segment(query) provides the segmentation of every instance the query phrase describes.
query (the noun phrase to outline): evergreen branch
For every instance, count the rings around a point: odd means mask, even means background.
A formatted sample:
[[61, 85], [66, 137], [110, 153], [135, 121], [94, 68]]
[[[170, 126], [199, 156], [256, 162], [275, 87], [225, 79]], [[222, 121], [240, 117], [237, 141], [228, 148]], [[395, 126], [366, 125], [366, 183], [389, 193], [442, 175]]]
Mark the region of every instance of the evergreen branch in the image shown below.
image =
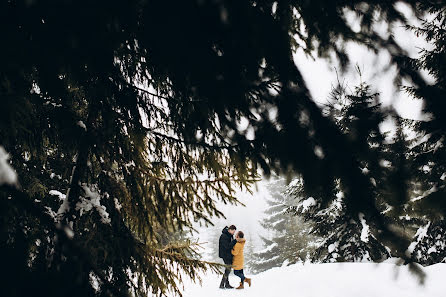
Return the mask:
[[186, 145], [189, 145], [202, 147], [213, 150], [231, 150], [239, 147], [239, 145], [230, 145], [226, 146], [222, 145], [214, 145], [203, 142], [195, 142], [187, 141], [171, 136], [166, 135], [152, 130], [151, 129], [147, 129], [148, 132], [153, 134], [159, 137], [173, 141], [178, 143], [182, 143]]
[[[133, 89], [151, 96], [155, 97], [169, 101], [172, 101], [178, 103], [184, 103], [185, 101], [181, 99], [177, 99], [173, 97], [169, 97], [154, 93], [150, 91], [134, 85], [122, 79], [123, 82], [129, 87]], [[201, 102], [207, 102], [204, 100], [187, 100], [186, 102], [188, 103]]]
[[208, 184], [221, 183], [221, 182], [225, 183], [232, 182], [251, 182], [251, 183], [260, 181], [260, 179], [242, 179], [244, 180], [237, 179], [233, 176], [227, 176], [229, 177], [211, 179], [199, 180], [194, 180], [190, 178], [187, 178], [183, 180], [175, 179], [167, 179], [158, 177], [154, 175], [150, 175], [150, 173], [146, 171], [146, 176], [147, 178], [156, 180], [164, 183], [183, 184], [195, 183], [199, 184], [203, 183]]
[[101, 281], [105, 286], [105, 290], [113, 296], [127, 296], [120, 292], [109, 282], [107, 277], [104, 274], [93, 262], [90, 257], [88, 252], [78, 245], [71, 239], [69, 234], [74, 231], [67, 225], [63, 224], [56, 224], [51, 216], [33, 202], [32, 198], [30, 197], [24, 192], [12, 186], [6, 185], [0, 186], [0, 190], [11, 194], [14, 200], [20, 204], [24, 210], [28, 211], [44, 225], [57, 234], [58, 238], [66, 244], [75, 254], [79, 256], [93, 273], [98, 276]]
[[[78, 154], [77, 155], [76, 164], [73, 168], [69, 189], [68, 189], [66, 198], [69, 204], [69, 208], [67, 212], [62, 214], [62, 220], [67, 219], [69, 222], [71, 219], [74, 224], [76, 205], [80, 200], [81, 188], [81, 180], [85, 175], [88, 168], [87, 164], [88, 162], [89, 153], [91, 142], [90, 135], [93, 135], [91, 130], [93, 126], [92, 123], [96, 119], [97, 115], [97, 108], [96, 104], [91, 104], [88, 109], [89, 110], [88, 114], [86, 127], [80, 140], [78, 146], [77, 150]], [[75, 228], [73, 224], [73, 229]]]

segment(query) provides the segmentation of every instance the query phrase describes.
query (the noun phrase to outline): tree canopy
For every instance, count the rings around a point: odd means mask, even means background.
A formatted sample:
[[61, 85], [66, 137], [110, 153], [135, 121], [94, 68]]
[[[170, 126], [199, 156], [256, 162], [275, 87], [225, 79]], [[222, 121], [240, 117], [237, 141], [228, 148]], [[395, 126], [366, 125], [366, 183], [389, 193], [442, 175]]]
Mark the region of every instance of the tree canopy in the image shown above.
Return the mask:
[[[393, 38], [392, 25], [409, 24], [397, 6], [404, 4], [421, 15], [426, 12], [436, 12], [444, 29], [444, 3], [440, 1], [305, 1], [178, 1], [144, 0], [120, 1], [25, 1], [11, 0], [0, 3], [2, 45], [0, 49], [0, 144], [8, 154], [19, 182], [0, 184], [2, 269], [13, 269], [2, 290], [9, 296], [30, 295], [54, 296], [62, 290], [74, 296], [143, 295], [149, 292], [164, 294], [169, 287], [179, 293], [180, 269], [195, 278], [200, 270], [213, 265], [195, 259], [190, 245], [165, 241], [169, 234], [190, 226], [194, 220], [208, 220], [209, 215], [222, 215], [216, 207], [215, 199], [236, 203], [235, 187], [247, 189], [258, 179], [258, 173], [302, 174], [305, 191], [327, 206], [332, 199], [336, 183], [342, 186], [347, 203], [347, 213], [362, 213], [377, 224], [382, 236], [400, 238], [388, 226], [377, 207], [372, 182], [362, 173], [355, 147], [313, 100], [292, 54], [298, 48], [322, 58], [337, 57], [345, 67], [349, 63], [345, 42], [355, 42], [375, 51], [387, 51], [398, 70], [398, 78], [413, 82], [413, 92], [425, 100], [425, 110], [434, 116], [424, 129], [434, 129], [440, 139], [444, 135], [443, 112], [444, 74], [432, 61], [444, 58], [444, 41], [440, 35], [426, 34], [439, 42], [437, 50], [426, 54], [419, 64], [413, 63]], [[428, 68], [436, 77], [439, 83], [432, 87], [426, 84], [419, 73], [419, 68]], [[353, 12], [359, 21], [359, 30], [353, 30], [347, 18]], [[366, 148], [361, 153], [362, 160], [373, 161], [376, 156]], [[379, 32], [375, 25], [381, 21], [388, 25], [387, 33]], [[31, 280], [27, 288], [17, 285], [17, 279]], [[428, 33], [437, 30], [427, 24]]]

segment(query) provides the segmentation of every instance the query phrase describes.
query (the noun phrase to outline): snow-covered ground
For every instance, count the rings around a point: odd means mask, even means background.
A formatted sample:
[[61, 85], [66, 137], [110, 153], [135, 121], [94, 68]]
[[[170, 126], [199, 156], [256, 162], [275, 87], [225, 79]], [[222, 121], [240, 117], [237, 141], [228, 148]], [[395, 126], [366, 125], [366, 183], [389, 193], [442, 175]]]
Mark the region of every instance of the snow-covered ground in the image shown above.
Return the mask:
[[[276, 296], [285, 297], [289, 296], [308, 297], [412, 297], [446, 297], [446, 282], [443, 278], [446, 274], [446, 264], [438, 264], [422, 268], [427, 275], [424, 286], [419, 284], [417, 277], [410, 272], [406, 266], [400, 266], [390, 263], [375, 264], [371, 263], [345, 263], [311, 264], [296, 264], [285, 267], [275, 268], [256, 275], [246, 275], [252, 278], [252, 287], [245, 286], [245, 290], [225, 290], [217, 289], [222, 276], [209, 273], [204, 276], [202, 285], [187, 281], [184, 285], [183, 297], [244, 296], [250, 297], [269, 296]], [[239, 278], [231, 273], [230, 282], [233, 286], [239, 283]]]

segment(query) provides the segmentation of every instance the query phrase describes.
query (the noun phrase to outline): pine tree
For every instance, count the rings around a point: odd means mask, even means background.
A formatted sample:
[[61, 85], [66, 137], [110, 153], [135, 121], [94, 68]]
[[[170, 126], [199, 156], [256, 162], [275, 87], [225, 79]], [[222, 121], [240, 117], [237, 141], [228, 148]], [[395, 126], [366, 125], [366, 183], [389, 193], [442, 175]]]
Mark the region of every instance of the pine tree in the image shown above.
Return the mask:
[[[373, 185], [373, 191], [376, 198], [375, 204], [385, 221], [406, 238], [410, 237], [419, 225], [420, 221], [407, 215], [409, 213], [405, 206], [413, 189], [409, 186], [412, 179], [409, 163], [408, 149], [410, 144], [403, 132], [403, 120], [396, 114], [391, 115], [397, 124], [396, 132], [393, 139], [387, 140], [386, 135], [381, 132], [379, 126], [385, 119], [385, 113], [379, 102], [379, 94], [371, 92], [371, 86], [361, 81], [352, 94], [347, 93], [345, 85], [340, 84], [331, 92], [331, 103], [327, 108], [327, 116], [333, 118], [340, 129], [350, 139], [352, 147], [357, 148], [354, 155], [360, 162], [362, 174], [370, 179]], [[341, 183], [335, 183], [333, 197], [328, 205], [320, 205], [315, 198], [307, 196], [303, 183], [296, 183], [287, 190], [295, 197], [299, 198], [299, 203], [290, 209], [298, 215], [303, 214], [304, 218], [315, 223], [312, 232], [322, 238], [315, 252], [312, 256], [313, 261], [331, 262], [336, 261], [381, 261], [393, 255], [404, 256], [408, 243], [395, 245], [380, 234], [380, 226], [374, 223], [374, 219], [360, 212], [357, 216], [352, 216], [352, 212], [347, 210], [352, 206], [345, 200], [343, 188]], [[369, 153], [375, 156], [371, 159]]]
[[[222, 263], [222, 259], [219, 256], [219, 239], [222, 233], [222, 229], [224, 228], [224, 225], [215, 223], [209, 226], [205, 226], [204, 228], [199, 230], [200, 232], [196, 235], [200, 237], [200, 241], [205, 243], [203, 246], [202, 254], [204, 258], [212, 262]], [[245, 247], [246, 249], [246, 244]]]
[[311, 244], [312, 238], [307, 234], [309, 226], [303, 222], [301, 218], [293, 215], [287, 211], [293, 202], [293, 198], [285, 194], [286, 184], [286, 180], [283, 178], [274, 177], [265, 185], [270, 196], [267, 201], [268, 207], [265, 212], [266, 217], [259, 222], [268, 234], [261, 236], [265, 249], [255, 252], [253, 262], [251, 266], [254, 272], [261, 272], [272, 268], [281, 266], [284, 263], [293, 263], [306, 260], [311, 250]]
[[255, 245], [253, 239], [252, 241], [252, 237], [248, 235], [249, 237], [246, 242], [244, 248], [244, 262], [245, 260], [244, 270], [248, 275], [253, 274], [258, 272], [255, 268], [257, 258], [255, 254], [255, 253], [257, 249], [257, 245]]
[[446, 227], [443, 219], [442, 221], [430, 222], [429, 220], [426, 225], [419, 228], [414, 237], [414, 240], [408, 250], [412, 256], [415, 261], [423, 265], [430, 265], [438, 263], [446, 263], [446, 244], [444, 239], [444, 235], [446, 231]]
[[446, 35], [445, 31], [446, 25], [446, 19], [445, 6], [441, 3], [429, 2], [422, 5], [429, 7], [429, 12], [433, 14], [433, 20], [423, 22], [421, 28], [409, 27], [418, 35], [424, 35], [427, 41], [432, 43], [435, 48], [421, 50], [421, 58], [411, 60], [411, 65], [416, 69], [424, 69], [434, 78], [435, 82], [431, 85], [426, 84], [419, 86], [411, 87], [407, 87], [406, 90], [417, 99], [421, 99], [425, 103], [424, 112], [428, 114], [429, 118], [427, 121], [419, 121], [415, 126], [419, 140], [417, 144], [413, 146], [412, 150], [413, 160], [413, 168], [418, 172], [418, 193], [422, 196], [417, 198], [417, 210], [427, 215], [431, 218], [443, 218], [444, 214], [445, 179], [446, 164], [445, 160], [446, 152], [444, 145], [446, 128], [444, 124], [446, 118], [444, 112], [444, 98], [446, 94], [446, 70], [444, 61], [446, 53], [445, 46]]
[[390, 257], [390, 251], [373, 235], [373, 231], [370, 222], [365, 219], [363, 213], [356, 217], [352, 217], [346, 210], [345, 202], [341, 191], [337, 193], [336, 197], [328, 207], [321, 209], [314, 198], [306, 196], [302, 182], [297, 180], [292, 183], [288, 190], [290, 194], [297, 198], [299, 202], [293, 206], [289, 207], [289, 211], [300, 217], [312, 222], [309, 232], [316, 237], [314, 251], [310, 254], [311, 262], [350, 262], [371, 261], [378, 262]]
[[409, 251], [416, 262], [428, 265], [445, 261], [445, 209], [444, 199], [446, 195], [446, 161], [445, 135], [446, 129], [445, 123], [446, 117], [445, 111], [446, 81], [446, 6], [443, 2], [428, 1], [421, 4], [421, 8], [429, 12], [430, 16], [429, 20], [424, 20], [420, 27], [408, 26], [417, 36], [423, 36], [433, 47], [429, 49], [422, 49], [418, 59], [410, 59], [408, 63], [416, 71], [423, 69], [428, 72], [435, 81], [431, 84], [419, 82], [416, 86], [406, 87], [406, 90], [415, 98], [424, 101], [424, 111], [428, 116], [427, 120], [417, 122], [412, 125], [417, 133], [417, 141], [411, 150], [411, 158], [412, 170], [416, 172], [414, 183], [414, 194], [407, 209], [417, 214], [419, 219], [423, 222], [415, 235]]

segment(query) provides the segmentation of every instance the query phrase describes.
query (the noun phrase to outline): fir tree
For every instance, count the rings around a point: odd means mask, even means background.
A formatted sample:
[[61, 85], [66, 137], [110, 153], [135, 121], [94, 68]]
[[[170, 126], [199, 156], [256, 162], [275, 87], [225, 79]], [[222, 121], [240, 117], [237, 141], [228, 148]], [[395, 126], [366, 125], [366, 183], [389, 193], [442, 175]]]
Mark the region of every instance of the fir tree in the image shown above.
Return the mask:
[[[381, 213], [384, 221], [407, 238], [411, 236], [414, 228], [418, 226], [411, 217], [406, 218], [407, 213], [405, 207], [412, 190], [409, 186], [412, 176], [409, 168], [408, 151], [409, 143], [404, 136], [402, 119], [396, 114], [392, 114], [393, 118], [397, 123], [397, 130], [394, 138], [389, 140], [380, 130], [380, 126], [385, 119], [385, 112], [379, 102], [379, 94], [371, 92], [371, 86], [361, 81], [352, 94], [347, 93], [345, 85], [339, 84], [331, 93], [331, 103], [326, 110], [328, 116], [334, 119], [336, 123], [351, 142], [352, 147], [357, 148], [353, 156], [360, 161], [361, 174], [369, 178], [373, 185], [372, 190], [376, 198], [374, 204]], [[381, 235], [380, 226], [376, 224], [374, 219], [361, 212], [354, 216], [348, 209], [352, 206], [345, 200], [343, 188], [341, 183], [335, 183], [333, 190], [333, 198], [328, 205], [322, 205], [314, 198], [307, 195], [302, 182], [297, 182], [287, 190], [300, 201], [297, 205], [289, 208], [297, 214], [302, 213], [305, 218], [315, 223], [312, 232], [322, 238], [315, 252], [312, 256], [313, 261], [331, 262], [336, 261], [381, 261], [393, 255], [404, 256], [407, 243], [396, 245]]]
[[421, 8], [427, 10], [430, 14], [429, 20], [422, 20], [421, 27], [408, 26], [416, 35], [424, 37], [433, 47], [429, 49], [422, 49], [418, 59], [411, 59], [407, 62], [415, 71], [422, 70], [427, 71], [434, 81], [430, 84], [420, 82], [415, 86], [405, 88], [416, 99], [423, 100], [424, 106], [424, 111], [427, 116], [426, 120], [416, 122], [412, 125], [417, 133], [416, 143], [411, 147], [411, 169], [416, 173], [414, 181], [414, 194], [408, 206], [408, 210], [416, 214], [423, 223], [416, 234], [409, 250], [415, 261], [428, 265], [445, 261], [445, 215], [446, 206], [444, 202], [446, 195], [446, 150], [445, 146], [446, 118], [445, 110], [446, 82], [446, 9], [444, 2], [428, 1], [420, 4]]
[[306, 196], [302, 182], [295, 180], [289, 188], [290, 195], [292, 195], [298, 199], [299, 203], [289, 208], [289, 212], [293, 212], [296, 216], [301, 217], [312, 222], [309, 233], [316, 237], [314, 251], [310, 254], [311, 262], [347, 262], [370, 261], [378, 262], [390, 257], [390, 251], [374, 236], [369, 222], [365, 220], [364, 214], [359, 214], [358, 217], [353, 217], [346, 211], [346, 207], [342, 192], [338, 192], [335, 199], [328, 207], [321, 209], [314, 198]]
[[406, 88], [407, 91], [416, 98], [421, 99], [425, 103], [424, 111], [429, 118], [425, 121], [420, 121], [414, 125], [418, 136], [419, 141], [411, 148], [412, 156], [413, 170], [417, 170], [417, 192], [418, 196], [416, 206], [416, 210], [423, 213], [433, 219], [442, 219], [444, 214], [445, 178], [444, 172], [446, 172], [446, 149], [444, 146], [446, 128], [445, 127], [444, 100], [446, 93], [446, 70], [444, 61], [446, 53], [445, 46], [446, 35], [445, 31], [446, 25], [446, 16], [444, 4], [431, 2], [425, 4], [434, 17], [432, 21], [424, 21], [421, 28], [409, 27], [414, 30], [417, 35], [424, 35], [427, 41], [433, 44], [434, 48], [429, 50], [425, 49], [421, 51], [421, 58], [410, 61], [414, 68], [426, 70], [435, 80], [432, 85], [424, 84], [420, 86]]
[[269, 196], [267, 201], [268, 207], [265, 211], [265, 218], [261, 220], [261, 226], [265, 229], [267, 234], [261, 236], [265, 249], [255, 252], [252, 267], [253, 271], [258, 272], [264, 271], [274, 267], [278, 267], [285, 263], [295, 263], [299, 261], [305, 261], [310, 253], [312, 237], [308, 235], [309, 226], [298, 216], [294, 216], [288, 212], [288, 208], [292, 205], [294, 199], [285, 193], [286, 187], [286, 179], [274, 177], [270, 180], [266, 186]]
[[426, 225], [419, 228], [417, 232], [414, 237], [414, 240], [408, 250], [412, 256], [415, 261], [423, 265], [430, 265], [438, 263], [446, 263], [446, 244], [444, 238], [446, 228], [444, 220], [432, 222], [428, 221]]

